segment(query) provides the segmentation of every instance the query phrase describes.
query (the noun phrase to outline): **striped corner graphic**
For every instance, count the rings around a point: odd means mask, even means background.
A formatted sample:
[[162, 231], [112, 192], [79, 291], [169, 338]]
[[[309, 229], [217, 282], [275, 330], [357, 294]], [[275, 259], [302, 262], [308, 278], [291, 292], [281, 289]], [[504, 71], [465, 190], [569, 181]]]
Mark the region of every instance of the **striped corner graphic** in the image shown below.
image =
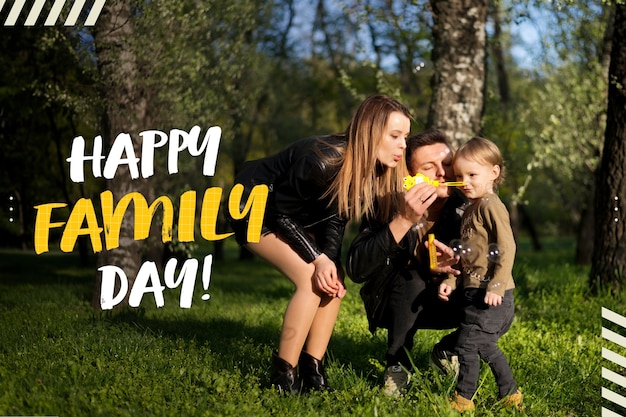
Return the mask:
[[[35, 0], [29, 11], [25, 6], [26, 0], [15, 0], [3, 25], [6, 27], [11, 27], [16, 26], [18, 19], [23, 15], [27, 15], [23, 25], [27, 27], [35, 26], [41, 15], [45, 15], [45, 21], [43, 21], [43, 26], [53, 26], [61, 20], [61, 13], [69, 0], [55, 0], [49, 11], [45, 12], [43, 10], [47, 0]], [[85, 26], [94, 26], [104, 6], [106, 0], [95, 0], [86, 5], [86, 0], [74, 0], [71, 5], [65, 21], [63, 22], [64, 26], [72, 26], [76, 25], [83, 10], [87, 12], [87, 16], [83, 24]], [[6, 0], [0, 0], [0, 13], [5, 6]]]
[[[602, 398], [609, 401], [614, 404], [626, 409], [626, 397], [602, 386], [601, 392]], [[626, 377], [602, 366], [602, 378], [623, 388], [626, 388]], [[607, 340], [623, 348], [626, 348], [626, 337], [618, 333], [603, 326], [602, 329], [602, 337]], [[626, 369], [626, 357], [623, 356], [607, 348], [602, 347], [602, 357], [616, 365]], [[626, 329], [626, 317], [623, 316], [603, 307], [602, 310], [602, 318], [616, 325]], [[624, 414], [619, 414], [602, 406], [601, 413], [601, 417], [624, 417]]]

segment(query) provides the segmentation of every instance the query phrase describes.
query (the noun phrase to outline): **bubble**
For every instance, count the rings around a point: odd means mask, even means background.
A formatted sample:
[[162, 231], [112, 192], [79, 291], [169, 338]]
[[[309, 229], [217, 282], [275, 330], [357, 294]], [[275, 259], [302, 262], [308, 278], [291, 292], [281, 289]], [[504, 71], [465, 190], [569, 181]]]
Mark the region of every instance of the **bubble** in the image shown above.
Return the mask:
[[426, 66], [425, 62], [421, 61], [423, 62], [418, 63], [414, 68], [414, 72], [418, 72], [424, 69]]
[[488, 261], [492, 263], [498, 263], [501, 257], [501, 253], [500, 249], [496, 243], [492, 243], [488, 245], [487, 256]]
[[459, 239], [455, 239], [450, 242], [450, 247], [453, 251], [455, 256], [459, 256], [460, 258], [469, 262], [472, 262], [475, 258], [474, 256], [475, 252], [473, 247], [470, 243], [463, 241]]
[[412, 230], [417, 231], [421, 229], [423, 229], [427, 227], [427, 224], [422, 220], [420, 220], [420, 221], [412, 226]]
[[14, 197], [13, 196], [9, 196], [9, 201], [13, 201], [14, 199]]
[[427, 59], [421, 58], [422, 57], [418, 57], [411, 63], [412, 67], [412, 72], [416, 75], [425, 75], [429, 73], [433, 66], [432, 62]]
[[472, 261], [474, 258], [474, 248], [469, 243], [465, 242], [462, 247], [461, 254], [460, 253], [461, 258], [467, 261]]
[[456, 256], [460, 256], [463, 249], [463, 242], [459, 239], [453, 239], [450, 243], [450, 247], [453, 251]]

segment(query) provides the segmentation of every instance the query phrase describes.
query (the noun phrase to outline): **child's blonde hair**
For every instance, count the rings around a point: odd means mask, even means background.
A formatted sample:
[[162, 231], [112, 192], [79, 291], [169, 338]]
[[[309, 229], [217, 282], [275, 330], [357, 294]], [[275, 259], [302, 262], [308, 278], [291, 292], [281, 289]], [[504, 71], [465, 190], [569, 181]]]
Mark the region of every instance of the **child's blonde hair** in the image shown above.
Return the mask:
[[496, 187], [504, 182], [505, 178], [505, 170], [504, 161], [500, 149], [495, 143], [488, 139], [481, 137], [473, 137], [461, 145], [455, 153], [453, 160], [453, 163], [460, 157], [476, 162], [482, 165], [499, 166], [500, 170], [500, 174], [494, 181], [494, 187]]

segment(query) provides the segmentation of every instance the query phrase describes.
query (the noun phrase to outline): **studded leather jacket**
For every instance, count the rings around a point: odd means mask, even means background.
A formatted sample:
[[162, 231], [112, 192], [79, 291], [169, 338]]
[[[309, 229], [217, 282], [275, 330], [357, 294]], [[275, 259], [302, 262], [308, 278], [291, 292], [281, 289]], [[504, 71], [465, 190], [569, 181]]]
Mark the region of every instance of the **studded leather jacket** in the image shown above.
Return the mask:
[[468, 200], [456, 189], [447, 200], [438, 220], [426, 227], [414, 227], [409, 230], [401, 242], [396, 243], [388, 224], [375, 221], [363, 221], [358, 235], [351, 244], [348, 252], [347, 267], [348, 274], [353, 282], [362, 283], [378, 278], [384, 270], [397, 270], [405, 268], [411, 265], [425, 276], [430, 276], [427, 251], [423, 243], [427, 240], [427, 233], [432, 233], [441, 241], [447, 244], [453, 239], [459, 237], [461, 217]]
[[456, 189], [447, 200], [437, 221], [424, 227], [412, 227], [400, 242], [396, 242], [387, 223], [366, 220], [361, 225], [359, 233], [350, 245], [347, 257], [346, 270], [349, 277], [354, 283], [364, 283], [359, 292], [364, 303], [369, 324], [369, 328], [372, 333], [379, 327], [388, 328], [386, 306], [391, 288], [395, 277], [409, 270], [416, 271], [421, 278], [427, 281], [434, 279], [440, 279], [444, 277], [436, 277], [430, 272], [427, 251], [424, 245], [428, 233], [432, 233], [441, 241], [447, 244], [452, 240], [459, 237], [461, 219], [467, 199]]
[[[325, 195], [326, 191], [342, 165], [330, 163], [340, 155], [336, 148], [345, 148], [346, 140], [343, 135], [314, 137], [299, 140], [277, 154], [260, 159], [246, 162], [241, 172], [237, 175], [235, 182], [245, 186], [244, 197], [255, 185], [264, 184], [269, 186], [269, 193], [264, 220], [264, 227], [275, 233], [287, 242], [294, 251], [306, 262], [311, 262], [323, 252], [340, 266], [341, 244], [347, 220], [339, 216], [336, 202], [330, 204], [330, 197]], [[245, 204], [246, 198], [242, 198], [242, 204]]]

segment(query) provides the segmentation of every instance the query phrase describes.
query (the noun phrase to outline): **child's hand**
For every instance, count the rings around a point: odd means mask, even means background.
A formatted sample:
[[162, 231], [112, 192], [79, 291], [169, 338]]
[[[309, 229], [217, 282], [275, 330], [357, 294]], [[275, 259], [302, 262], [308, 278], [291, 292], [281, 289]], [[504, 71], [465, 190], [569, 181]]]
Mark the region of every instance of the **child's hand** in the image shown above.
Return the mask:
[[452, 292], [452, 288], [450, 285], [443, 283], [439, 284], [439, 289], [438, 294], [439, 298], [445, 301], [449, 301], [449, 297]]
[[502, 298], [501, 296], [494, 293], [487, 291], [484, 300], [485, 304], [489, 305], [490, 306], [497, 306], [501, 304], [502, 302]]

